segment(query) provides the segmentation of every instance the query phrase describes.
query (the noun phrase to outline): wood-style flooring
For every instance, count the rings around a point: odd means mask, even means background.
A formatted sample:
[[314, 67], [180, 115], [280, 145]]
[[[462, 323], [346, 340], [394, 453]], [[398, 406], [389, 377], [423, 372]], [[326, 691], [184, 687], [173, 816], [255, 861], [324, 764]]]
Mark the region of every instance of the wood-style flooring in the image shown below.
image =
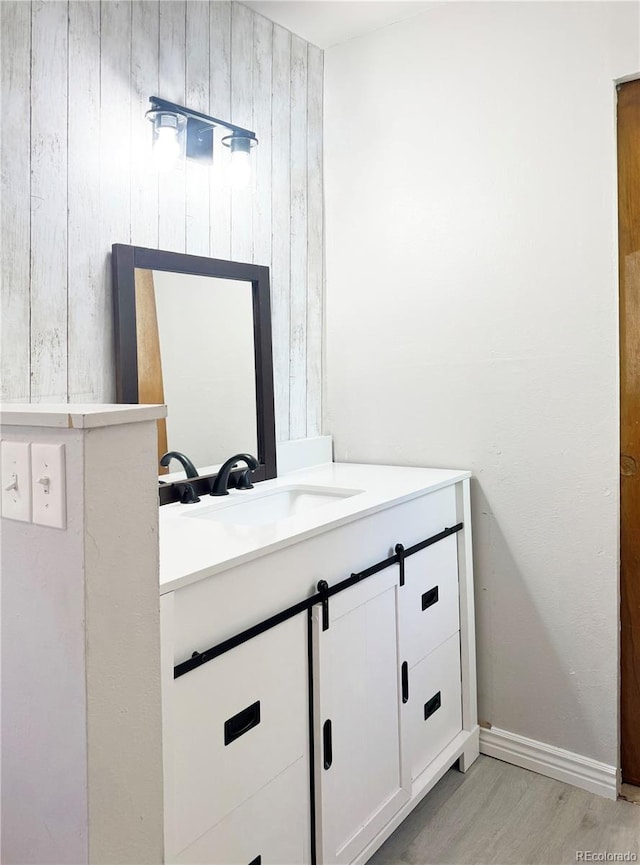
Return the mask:
[[[583, 861], [598, 862], [594, 854], [635, 854], [635, 861], [640, 862], [640, 807], [627, 801], [612, 801], [486, 756], [480, 756], [465, 776], [454, 769], [450, 770], [431, 792], [369, 861], [368, 865], [561, 865]], [[578, 851], [590, 851], [595, 857], [579, 859]]]

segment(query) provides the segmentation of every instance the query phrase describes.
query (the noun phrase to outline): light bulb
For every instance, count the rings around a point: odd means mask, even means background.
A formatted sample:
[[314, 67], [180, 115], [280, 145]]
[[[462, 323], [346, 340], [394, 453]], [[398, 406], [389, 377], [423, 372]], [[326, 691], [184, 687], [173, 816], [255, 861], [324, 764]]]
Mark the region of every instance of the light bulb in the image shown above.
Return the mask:
[[180, 143], [178, 137], [178, 131], [177, 127], [161, 126], [156, 129], [155, 138], [153, 148], [153, 158], [157, 168], [160, 171], [166, 171], [172, 169], [181, 154]]
[[248, 186], [251, 174], [250, 154], [248, 150], [232, 149], [231, 156], [230, 176], [231, 182], [231, 186], [235, 189], [244, 189]]

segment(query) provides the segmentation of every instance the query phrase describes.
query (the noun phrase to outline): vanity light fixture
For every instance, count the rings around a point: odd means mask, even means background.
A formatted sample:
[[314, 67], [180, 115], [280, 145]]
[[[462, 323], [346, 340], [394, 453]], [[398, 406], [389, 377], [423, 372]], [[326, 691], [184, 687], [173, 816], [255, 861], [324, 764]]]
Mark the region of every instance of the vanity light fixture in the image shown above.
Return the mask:
[[209, 164], [213, 164], [213, 148], [214, 128], [218, 126], [230, 131], [230, 135], [224, 137], [221, 142], [231, 150], [231, 185], [235, 188], [242, 188], [247, 185], [250, 177], [250, 150], [259, 143], [254, 132], [219, 119], [164, 100], [155, 96], [149, 98], [152, 108], [145, 114], [153, 126], [153, 148], [154, 160], [160, 170], [166, 170], [172, 167], [178, 159], [185, 158]]

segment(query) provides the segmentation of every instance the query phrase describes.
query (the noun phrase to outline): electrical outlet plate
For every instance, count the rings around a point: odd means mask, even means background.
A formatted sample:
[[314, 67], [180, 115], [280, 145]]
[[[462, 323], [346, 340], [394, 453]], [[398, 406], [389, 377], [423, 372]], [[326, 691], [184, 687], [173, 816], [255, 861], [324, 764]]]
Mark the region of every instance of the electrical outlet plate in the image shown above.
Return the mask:
[[22, 442], [14, 442], [3, 440], [0, 446], [0, 470], [2, 514], [4, 518], [27, 522], [31, 522], [31, 497], [32, 493], [31, 478], [30, 444]]
[[31, 447], [31, 461], [33, 514], [32, 519], [35, 524], [64, 529], [66, 525], [66, 492], [65, 453], [63, 444], [58, 445], [33, 443]]

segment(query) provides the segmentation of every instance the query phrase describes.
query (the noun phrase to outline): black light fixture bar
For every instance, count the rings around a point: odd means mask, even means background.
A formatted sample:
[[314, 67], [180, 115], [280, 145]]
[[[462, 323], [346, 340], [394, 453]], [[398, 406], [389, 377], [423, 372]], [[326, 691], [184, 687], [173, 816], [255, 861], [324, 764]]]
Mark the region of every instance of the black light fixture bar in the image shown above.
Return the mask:
[[156, 96], [153, 96], [149, 98], [153, 111], [164, 111], [172, 113], [180, 114], [190, 119], [201, 121], [210, 126], [221, 126], [242, 137], [257, 142], [257, 138], [254, 132], [247, 129], [205, 114], [168, 101]]

